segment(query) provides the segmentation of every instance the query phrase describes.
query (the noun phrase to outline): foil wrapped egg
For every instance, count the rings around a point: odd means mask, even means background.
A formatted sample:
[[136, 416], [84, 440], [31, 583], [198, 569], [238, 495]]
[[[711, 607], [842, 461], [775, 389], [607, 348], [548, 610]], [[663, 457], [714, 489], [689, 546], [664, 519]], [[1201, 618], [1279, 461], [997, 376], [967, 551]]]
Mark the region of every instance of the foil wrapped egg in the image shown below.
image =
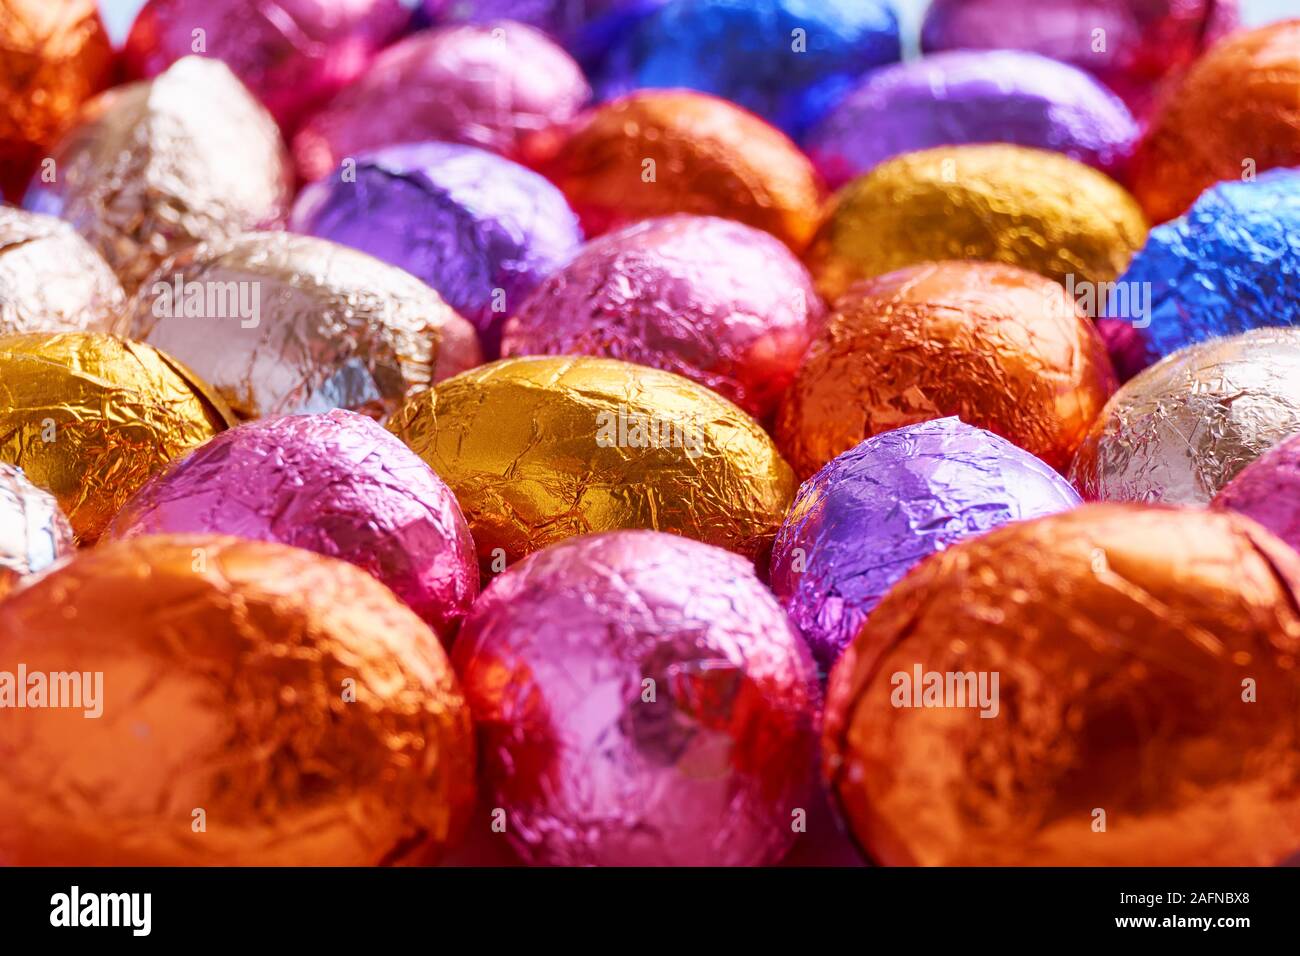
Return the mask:
[[502, 352], [509, 356], [533, 354], [604, 355], [675, 372], [717, 391], [760, 420], [768, 419], [793, 378], [805, 349], [822, 322], [823, 308], [805, 269], [785, 245], [769, 234], [731, 220], [680, 215], [644, 221], [603, 236], [584, 247], [570, 263], [546, 279], [508, 321]]
[[1185, 212], [1203, 191], [1222, 180], [1253, 180], [1256, 173], [1275, 167], [1300, 166], [1300, 19], [1292, 19], [1233, 35], [1211, 49], [1163, 99], [1134, 158], [1131, 189], [1153, 222], [1164, 222]]
[[594, 236], [642, 219], [681, 212], [730, 218], [773, 233], [798, 253], [808, 244], [820, 216], [821, 184], [809, 161], [786, 136], [757, 117], [724, 100], [689, 90], [645, 90], [598, 106], [568, 125], [534, 137], [527, 145], [527, 160], [560, 187], [581, 219], [586, 236]]
[[1165, 358], [1125, 384], [1113, 397], [1091, 427], [1074, 461], [1069, 475], [1085, 498], [1093, 500], [1205, 504], [1237, 473], [1278, 441], [1300, 432], [1300, 329], [1262, 329], [1190, 346]]
[[288, 209], [291, 176], [288, 160], [275, 123], [223, 63], [194, 56], [183, 58], [153, 79], [115, 88], [92, 100], [53, 152], [53, 179], [37, 176], [24, 198], [25, 208], [58, 216], [72, 223], [116, 272], [129, 294], [171, 253], [198, 241], [227, 237], [251, 229], [279, 224]]
[[502, 323], [544, 278], [569, 261], [583, 240], [577, 221], [562, 194], [542, 176], [502, 157], [472, 147], [432, 142], [392, 146], [358, 158], [346, 176], [341, 170], [304, 189], [294, 206], [289, 228], [354, 247], [408, 271], [435, 289], [451, 307], [475, 325], [486, 354], [497, 356]]
[[1118, 97], [1085, 72], [1047, 56], [1011, 50], [945, 52], [870, 72], [807, 135], [803, 145], [830, 186], [838, 187], [896, 155], [946, 145], [999, 142], [1056, 151], [1114, 176], [1119, 172], [1134, 147], [1139, 130], [1130, 112]]
[[763, 561], [794, 493], [794, 476], [763, 429], [731, 403], [702, 386], [674, 374], [612, 359], [589, 357], [530, 357], [504, 359], [457, 376], [409, 399], [388, 424], [450, 486], [467, 517], [483, 569], [495, 573], [521, 557], [573, 536], [608, 530], [648, 529], [677, 533]]
[[951, 417], [903, 427], [875, 436], [832, 460], [802, 485], [776, 539], [771, 560], [771, 587], [822, 667], [828, 671], [890, 588], [921, 560], [960, 541], [1010, 522], [1064, 511], [1081, 503], [1078, 495], [1065, 479], [1042, 461], [996, 435]]
[[1300, 434], [1278, 443], [1248, 465], [1221, 489], [1211, 502], [1213, 508], [1230, 510], [1249, 516], [1300, 552]]
[[1300, 848], [1299, 674], [1293, 664], [1300, 645], [1300, 564], [1294, 552], [1248, 518], [1202, 510], [1106, 504], [1004, 526], [935, 555], [898, 583], [876, 609], [834, 670], [827, 693], [823, 769], [844, 818], [871, 860], [882, 865], [1069, 866], [1272, 866]]
[[0, 206], [0, 335], [45, 331], [112, 331], [120, 320], [125, 298], [121, 285], [101, 256], [68, 224], [56, 218]]
[[476, 724], [484, 789], [503, 812], [506, 837], [528, 863], [547, 865], [761, 865], [775, 863], [793, 843], [798, 816], [809, 808], [815, 763], [818, 690], [812, 661], [781, 609], [744, 559], [698, 542], [650, 531], [622, 531], [568, 540], [530, 557], [492, 582], [468, 618], [452, 655]]
[[822, 116], [864, 72], [899, 59], [901, 48], [898, 16], [886, 0], [827, 0], [813, 5], [799, 0], [669, 0], [619, 35], [606, 55], [598, 86], [603, 100], [648, 87], [693, 89], [721, 96], [761, 116], [796, 138]]
[[42, 157], [72, 121], [81, 104], [105, 88], [112, 80], [113, 52], [94, 0], [0, 0], [0, 90], [5, 108], [0, 109], [0, 195], [19, 198]]
[[519, 156], [523, 139], [532, 132], [572, 119], [590, 98], [590, 89], [581, 70], [567, 53], [538, 31], [519, 23], [502, 21], [491, 24], [451, 26], [415, 33], [382, 52], [363, 75], [302, 127], [293, 140], [294, 157], [301, 177], [309, 182], [327, 176], [346, 160], [391, 144], [437, 140], [474, 145], [513, 158]]
[[285, 129], [292, 129], [305, 116], [363, 73], [376, 54], [405, 27], [411, 15], [398, 0], [278, 0], [273, 5], [254, 0], [148, 0], [136, 17], [123, 49], [128, 70], [137, 77], [154, 77], [184, 56], [195, 53], [224, 61]]
[[369, 417], [337, 409], [324, 414], [281, 417], [253, 422], [225, 431], [154, 477], [126, 502], [107, 533], [115, 539], [172, 533], [218, 533], [294, 546], [358, 565], [388, 586], [448, 643], [478, 593], [478, 569], [469, 529], [450, 490], [411, 450]]
[[43, 570], [75, 549], [72, 529], [54, 497], [31, 483], [19, 467], [0, 462], [0, 599], [4, 598], [16, 583], [26, 575]]
[[1025, 270], [995, 263], [945, 262], [904, 269], [858, 285], [838, 302], [824, 329], [808, 351], [777, 417], [776, 440], [798, 475], [805, 478], [864, 439], [906, 425], [951, 416], [1004, 437], [1057, 469], [1064, 468], [1115, 388], [1115, 376], [1101, 339], [1060, 285]]
[[167, 261], [127, 304], [129, 335], [178, 356], [212, 384], [242, 419], [325, 411], [338, 406], [383, 418], [412, 393], [479, 363], [480, 353], [474, 329], [428, 287], [409, 274], [368, 255], [325, 240], [282, 233], [249, 232], [229, 240], [195, 246]]
[[0, 669], [77, 677], [57, 707], [15, 709], [0, 722], [0, 862], [10, 865], [359, 865], [433, 859], [464, 827], [475, 797], [471, 716], [437, 636], [384, 586], [350, 564], [282, 545], [213, 535], [165, 535], [111, 543], [83, 553], [0, 602]]
[[233, 423], [226, 404], [201, 379], [176, 360], [146, 344], [126, 341], [103, 333], [56, 333], [33, 333], [0, 337], [0, 461], [21, 467], [32, 482], [55, 495], [82, 545], [95, 542], [124, 502], [158, 470]]
[[1141, 210], [1125, 190], [1102, 173], [1057, 153], [1006, 144], [948, 146], [906, 154], [881, 164], [837, 192], [805, 258], [823, 296], [833, 303], [853, 282], [928, 261], [970, 259], [1003, 262], [1033, 271], [1072, 287], [1095, 286], [1119, 277], [1148, 234]]

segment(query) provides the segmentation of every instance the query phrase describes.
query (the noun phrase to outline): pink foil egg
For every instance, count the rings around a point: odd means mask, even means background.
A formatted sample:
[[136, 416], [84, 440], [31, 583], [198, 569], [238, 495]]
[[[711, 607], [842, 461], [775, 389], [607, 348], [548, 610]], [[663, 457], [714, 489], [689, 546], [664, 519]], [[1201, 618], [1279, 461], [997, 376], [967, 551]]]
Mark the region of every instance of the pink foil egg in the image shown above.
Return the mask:
[[1233, 510], [1253, 518], [1296, 549], [1300, 551], [1300, 435], [1277, 444], [1246, 467], [1221, 489], [1210, 505], [1215, 508]]

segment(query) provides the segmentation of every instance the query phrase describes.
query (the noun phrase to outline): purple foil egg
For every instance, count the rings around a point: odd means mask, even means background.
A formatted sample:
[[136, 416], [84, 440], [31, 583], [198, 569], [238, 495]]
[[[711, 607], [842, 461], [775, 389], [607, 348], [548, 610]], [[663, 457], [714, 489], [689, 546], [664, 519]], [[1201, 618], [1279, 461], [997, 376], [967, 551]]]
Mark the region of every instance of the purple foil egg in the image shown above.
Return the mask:
[[1124, 102], [1089, 74], [1070, 65], [1032, 53], [1004, 50], [942, 53], [873, 71], [808, 135], [805, 146], [811, 158], [832, 187], [838, 187], [898, 154], [945, 145], [1002, 142], [1057, 151], [1114, 175], [1128, 158], [1140, 131]]
[[1220, 490], [1211, 503], [1211, 507], [1236, 511], [1256, 520], [1294, 548], [1300, 551], [1300, 435], [1281, 442], [1250, 464]]
[[476, 326], [487, 357], [496, 357], [502, 321], [544, 278], [569, 261], [582, 242], [580, 228], [562, 193], [541, 175], [497, 155], [471, 147], [445, 143], [397, 145], [358, 158], [352, 175], [339, 171], [303, 190], [293, 210], [289, 228], [355, 248], [406, 270], [434, 288], [447, 303]]
[[341, 409], [321, 414], [262, 419], [225, 431], [155, 477], [128, 500], [110, 528], [109, 537], [121, 539], [151, 534], [211, 532], [291, 545], [358, 565], [388, 586], [448, 642], [479, 592], [478, 567], [470, 531], [451, 490], [405, 444], [368, 417]]
[[770, 416], [793, 377], [810, 340], [820, 326], [824, 309], [805, 268], [784, 244], [771, 235], [738, 222], [711, 217], [677, 215], [641, 222], [601, 237], [583, 247], [570, 264], [545, 280], [506, 324], [502, 355], [579, 354], [617, 358], [683, 375], [722, 394], [760, 420]]
[[888, 590], [922, 559], [957, 542], [1009, 522], [1065, 511], [1081, 503], [1078, 494], [1062, 476], [1036, 457], [992, 433], [950, 417], [905, 427], [875, 436], [831, 461], [802, 485], [776, 539], [771, 564], [771, 587], [827, 672]]
[[591, 91], [577, 62], [543, 34], [522, 24], [506, 21], [493, 24], [452, 26], [417, 32], [382, 52], [362, 76], [299, 130], [292, 147], [301, 178], [310, 182], [328, 174], [344, 160], [391, 144], [440, 140], [478, 146], [512, 158], [519, 155], [523, 139], [538, 130], [573, 119], [590, 97]]
[[527, 862], [546, 865], [764, 865], [780, 860], [795, 838], [791, 821], [812, 802], [819, 689], [809, 652], [747, 560], [718, 548], [658, 531], [618, 531], [567, 540], [525, 559], [494, 580], [471, 611], [453, 650], [453, 659], [480, 738], [480, 782], [492, 805], [505, 810], [506, 836]]

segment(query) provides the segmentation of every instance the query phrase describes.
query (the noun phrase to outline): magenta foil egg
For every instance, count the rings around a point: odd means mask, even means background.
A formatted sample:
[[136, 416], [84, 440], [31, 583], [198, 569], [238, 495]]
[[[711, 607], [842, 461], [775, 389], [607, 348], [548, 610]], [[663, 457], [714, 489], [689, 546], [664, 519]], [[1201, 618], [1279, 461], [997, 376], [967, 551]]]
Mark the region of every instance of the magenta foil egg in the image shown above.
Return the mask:
[[637, 223], [601, 237], [586, 245], [567, 266], [547, 278], [507, 322], [501, 353], [506, 356], [537, 354], [579, 354], [611, 357], [674, 372], [718, 391], [760, 420], [770, 416], [792, 379], [810, 340], [821, 324], [824, 310], [806, 270], [783, 243], [767, 233], [738, 222], [711, 217], [676, 215]]
[[812, 659], [773, 597], [759, 581], [749, 561], [720, 549], [663, 532], [618, 531], [567, 540], [515, 564], [486, 589], [463, 626], [452, 656], [479, 734], [481, 782], [493, 807], [502, 809], [506, 837], [527, 862], [545, 865], [757, 865], [775, 863], [788, 850], [811, 804], [819, 691]]
[[1256, 520], [1294, 548], [1300, 551], [1300, 435], [1279, 443], [1246, 467], [1222, 489], [1212, 501], [1211, 507], [1236, 511]]
[[256, 421], [225, 431], [145, 484], [125, 505], [108, 532], [112, 538], [175, 533], [219, 533], [290, 545], [356, 564], [387, 585], [448, 642], [479, 592], [478, 568], [471, 534], [451, 490], [405, 444], [367, 416], [337, 409], [323, 414], [287, 416]]
[[449, 26], [419, 32], [384, 50], [361, 77], [303, 126], [293, 141], [294, 157], [303, 180], [312, 181], [328, 174], [346, 159], [395, 143], [441, 140], [477, 146], [515, 159], [523, 139], [535, 131], [571, 120], [589, 99], [591, 90], [578, 64], [560, 47], [537, 30], [519, 23], [503, 21], [494, 24]]

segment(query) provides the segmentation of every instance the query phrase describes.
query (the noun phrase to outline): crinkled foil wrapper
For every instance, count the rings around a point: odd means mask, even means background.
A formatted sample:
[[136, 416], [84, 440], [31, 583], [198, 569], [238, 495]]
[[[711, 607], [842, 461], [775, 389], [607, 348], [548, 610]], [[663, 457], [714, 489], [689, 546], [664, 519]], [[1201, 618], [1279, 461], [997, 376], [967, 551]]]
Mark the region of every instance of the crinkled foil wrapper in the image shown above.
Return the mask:
[[194, 50], [195, 30], [204, 30], [205, 56], [224, 61], [285, 129], [292, 129], [301, 119], [363, 73], [376, 54], [406, 26], [411, 14], [396, 0], [148, 0], [136, 18], [123, 48], [128, 70], [137, 76], [153, 77]]
[[1133, 149], [1140, 130], [1128, 109], [1118, 97], [1085, 72], [1045, 56], [1010, 50], [941, 53], [871, 72], [809, 133], [804, 146], [825, 179], [835, 188], [897, 155], [944, 145], [999, 142], [1056, 151], [1115, 176]]
[[73, 551], [75, 545], [71, 527], [53, 496], [33, 485], [18, 467], [0, 462], [0, 600], [4, 597], [16, 582], [25, 575], [42, 570]]
[[70, 225], [56, 218], [0, 206], [0, 335], [45, 331], [113, 331], [120, 320], [125, 298], [121, 285], [104, 260]]
[[154, 79], [114, 88], [88, 103], [77, 124], [54, 148], [55, 182], [35, 178], [24, 200], [25, 207], [69, 220], [115, 270], [129, 294], [168, 255], [196, 241], [212, 240], [279, 223], [287, 211], [292, 173], [275, 122], [220, 61], [191, 56], [179, 61]]
[[318, 415], [290, 416], [248, 423], [219, 435], [147, 483], [122, 508], [108, 532], [110, 539], [169, 533], [218, 533], [291, 545], [358, 565], [387, 585], [448, 643], [479, 591], [479, 573], [470, 531], [450, 490], [411, 450], [372, 419], [342, 409]]
[[566, 541], [523, 562], [494, 581], [472, 611], [452, 654], [478, 731], [484, 790], [505, 813], [506, 836], [527, 862], [545, 865], [759, 865], [775, 863], [795, 840], [791, 820], [811, 806], [819, 696], [812, 660], [775, 600], [740, 557], [677, 536], [625, 530]]
[[106, 87], [112, 79], [113, 51], [99, 16], [96, 0], [0, 0], [0, 87], [4, 105], [0, 112], [0, 193], [18, 199], [45, 151], [70, 123], [82, 103]]
[[760, 420], [769, 419], [792, 380], [811, 338], [820, 330], [824, 309], [806, 270], [789, 249], [771, 235], [731, 220], [680, 215], [645, 221], [601, 237], [584, 247], [568, 266], [551, 275], [508, 321], [503, 350], [504, 355], [551, 354], [604, 355], [674, 372], [714, 389]]
[[1276, 445], [1246, 467], [1220, 490], [1212, 501], [1212, 507], [1245, 513], [1300, 552], [1300, 434]]
[[560, 186], [581, 219], [586, 234], [591, 237], [642, 219], [681, 212], [734, 219], [773, 234], [800, 253], [814, 232], [820, 215], [822, 185], [807, 157], [780, 131], [723, 99], [687, 90], [648, 90], [594, 108], [566, 128], [558, 128], [531, 140], [527, 159]]
[[1177, 75], [1238, 24], [1238, 0], [1035, 0], [1029, 5], [1024, 0], [932, 0], [922, 27], [922, 48], [927, 52], [965, 48], [1030, 50], [1092, 72], [1120, 94], [1139, 113], [1147, 112], [1163, 80]]
[[798, 475], [805, 478], [865, 438], [906, 425], [951, 415], [1000, 435], [1059, 469], [1064, 468], [1117, 385], [1102, 339], [1060, 286], [1025, 270], [995, 263], [945, 262], [914, 267], [862, 283], [840, 301], [819, 338], [811, 346], [777, 417], [775, 432], [778, 444]]
[[1102, 173], [1057, 153], [1012, 145], [996, 144], [942, 147], [906, 154], [882, 164], [837, 192], [805, 258], [823, 296], [832, 303], [856, 281], [926, 262], [946, 260], [986, 260], [1016, 265], [1063, 283], [1103, 283], [1119, 277], [1148, 234], [1141, 210], [1125, 190]]
[[1234, 35], [1219, 44], [1189, 70], [1184, 80], [1166, 95], [1134, 159], [1131, 188], [1153, 222], [1162, 222], [1184, 213], [1204, 190], [1223, 180], [1243, 180], [1243, 173], [1300, 165], [1300, 19], [1292, 19]]
[[828, 671], [890, 588], [921, 560], [964, 539], [1007, 523], [1064, 511], [1081, 503], [1078, 495], [1065, 479], [1039, 459], [995, 435], [950, 417], [896, 429], [875, 437], [838, 456], [802, 485], [773, 546], [770, 585], [823, 668]]
[[54, 494], [82, 544], [94, 543], [129, 496], [169, 462], [201, 444], [233, 422], [233, 416], [218, 395], [180, 362], [146, 344], [126, 341], [103, 333], [29, 334], [0, 337], [0, 461], [21, 467], [34, 484]]
[[509, 562], [573, 536], [607, 530], [650, 529], [680, 534], [764, 561], [795, 489], [794, 476], [763, 429], [734, 405], [704, 387], [677, 375], [612, 359], [585, 357], [529, 357], [504, 359], [457, 376], [409, 400], [388, 425], [450, 485], [466, 516], [484, 568], [499, 572], [502, 559]]
[[342, 170], [304, 189], [295, 204], [289, 228], [354, 247], [408, 271], [435, 289], [450, 306], [476, 326], [487, 355], [497, 356], [502, 323], [544, 278], [569, 261], [582, 243], [581, 229], [561, 192], [542, 176], [502, 157], [472, 147], [432, 142], [393, 146], [359, 158], [345, 180]]
[[1300, 432], [1300, 329], [1261, 329], [1233, 337], [1201, 343], [1175, 353], [1123, 385], [1094, 422], [1073, 463], [1070, 477], [1086, 499], [1203, 504], [1240, 471], [1278, 441]]
[[[1094, 505], [1030, 522], [1016, 522], [966, 541], [928, 560], [900, 582], [880, 604], [833, 673], [827, 695], [823, 767], [844, 817], [869, 857], [884, 865], [1131, 866], [1270, 866], [1300, 850], [1300, 675], [1294, 665], [1300, 642], [1300, 559], [1253, 521], [1229, 514], [1134, 505]], [[996, 713], [958, 698], [954, 674], [984, 680], [986, 702], [998, 674]], [[908, 682], [919, 670], [954, 679], [953, 693], [918, 701]]]
[[503, 21], [490, 24], [453, 26], [415, 33], [381, 53], [366, 72], [305, 125], [294, 138], [293, 151], [300, 175], [308, 182], [330, 174], [345, 160], [390, 144], [438, 140], [478, 146], [512, 158], [519, 155], [525, 137], [554, 124], [569, 122], [590, 99], [591, 90], [579, 66], [566, 52], [541, 33], [523, 24]]
[[[1163, 357], [1187, 345], [1264, 326], [1300, 326], [1300, 185], [1300, 170], [1280, 169], [1264, 173], [1252, 182], [1224, 182], [1204, 192], [1186, 215], [1153, 229], [1144, 248], [1136, 255], [1107, 311], [1132, 323], [1131, 305], [1133, 293], [1149, 293], [1149, 312], [1141, 317], [1143, 327], [1137, 330], [1152, 358]], [[1125, 294], [1131, 309], [1126, 314], [1119, 293]]]
[[901, 48], [898, 17], [888, 0], [822, 0], [814, 5], [801, 0], [695, 0], [665, 3], [615, 40], [596, 84], [603, 100], [644, 88], [690, 88], [723, 97], [759, 115], [796, 138], [822, 116], [864, 72], [899, 59]]
[[[383, 418], [410, 395], [443, 378], [477, 365], [481, 356], [473, 328], [428, 287], [409, 274], [365, 254], [325, 240], [282, 233], [253, 233], [225, 241], [195, 246], [164, 263], [128, 304], [129, 334], [178, 356], [213, 385], [241, 418], [320, 412], [339, 407]], [[179, 308], [181, 300], [195, 302], [194, 310]]]
[[177, 535], [111, 543], [81, 554], [0, 602], [0, 668], [10, 671], [100, 673], [99, 719], [86, 719], [83, 709], [32, 708], [8, 711], [0, 726], [0, 863], [20, 865], [363, 865], [431, 858], [464, 827], [475, 795], [471, 715], [436, 635], [382, 585], [352, 565], [281, 545], [213, 535]]

